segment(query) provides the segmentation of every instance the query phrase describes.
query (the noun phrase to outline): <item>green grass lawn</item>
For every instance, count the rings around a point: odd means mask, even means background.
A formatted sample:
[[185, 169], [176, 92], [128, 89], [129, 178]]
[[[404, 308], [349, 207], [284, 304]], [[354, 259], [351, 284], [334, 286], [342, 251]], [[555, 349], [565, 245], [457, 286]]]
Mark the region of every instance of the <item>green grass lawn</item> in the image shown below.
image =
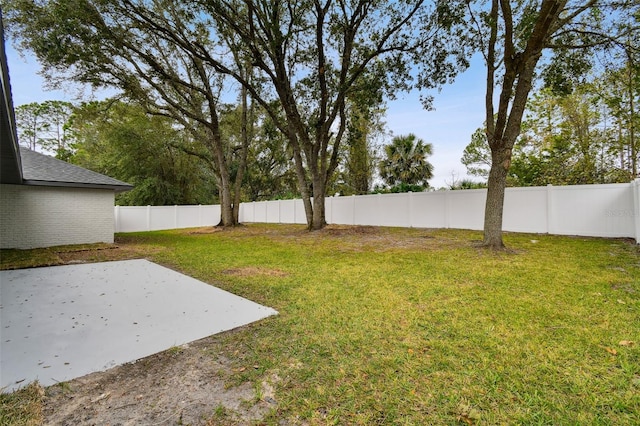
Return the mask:
[[[280, 419], [309, 424], [471, 424], [640, 425], [640, 250], [629, 241], [516, 234], [504, 236], [510, 252], [492, 253], [475, 246], [482, 234], [471, 231], [335, 227], [311, 233], [297, 226], [253, 225], [218, 232], [196, 233], [191, 230], [119, 235], [117, 245], [127, 250], [278, 310], [280, 315], [220, 337], [238, 368], [234, 381], [274, 381], [277, 408], [265, 422], [276, 424]], [[55, 250], [3, 251], [2, 266], [58, 262]], [[84, 258], [97, 261], [113, 250], [102, 248]]]

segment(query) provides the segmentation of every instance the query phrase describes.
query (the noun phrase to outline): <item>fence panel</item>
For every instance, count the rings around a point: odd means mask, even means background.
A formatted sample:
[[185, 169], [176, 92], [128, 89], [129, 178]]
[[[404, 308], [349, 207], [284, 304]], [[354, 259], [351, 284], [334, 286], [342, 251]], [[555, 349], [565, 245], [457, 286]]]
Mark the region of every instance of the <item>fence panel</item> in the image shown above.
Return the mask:
[[447, 228], [447, 213], [446, 206], [448, 191], [439, 191], [437, 192], [430, 192], [416, 193], [412, 194], [411, 205], [411, 221], [410, 226], [414, 227], [431, 228]]
[[219, 205], [206, 205], [200, 206], [201, 210], [201, 220], [198, 226], [215, 226], [220, 222], [221, 218], [221, 209]]
[[266, 203], [266, 223], [281, 223], [280, 210], [280, 200], [276, 200], [274, 201]]
[[201, 223], [201, 218], [200, 214], [201, 210], [201, 206], [194, 205], [192, 206], [175, 206], [176, 212], [176, 224], [177, 228], [185, 228], [197, 226], [203, 226]]
[[[280, 214], [279, 223], [288, 223], [292, 224], [294, 223], [298, 223], [296, 216], [297, 210], [305, 211], [301, 200], [279, 200], [280, 208], [279, 212]], [[302, 223], [305, 223], [304, 217], [303, 215]]]
[[147, 221], [147, 212], [148, 210], [146, 206], [128, 206], [126, 207], [116, 206], [115, 210], [116, 212], [116, 221], [115, 232], [129, 232], [146, 231], [148, 230]]
[[152, 206], [150, 208], [149, 225], [148, 230], [152, 231], [156, 230], [160, 230], [173, 229], [177, 228], [176, 223], [176, 212], [174, 206]]
[[327, 219], [329, 223], [336, 224], [352, 225], [355, 224], [354, 214], [355, 208], [356, 197], [350, 196], [348, 197], [332, 197], [327, 199], [329, 206], [324, 206], [330, 208], [331, 214]]
[[446, 210], [447, 212], [446, 218], [447, 224], [446, 228], [466, 229], [479, 230], [483, 228], [484, 222], [484, 212], [486, 197], [486, 190], [480, 189], [481, 190], [448, 191], [446, 196], [447, 200]]
[[635, 223], [634, 216], [638, 213], [633, 210], [633, 185], [625, 184], [609, 184], [607, 185], [584, 185], [568, 187], [553, 187], [551, 214], [553, 220], [552, 233], [566, 235], [577, 235], [603, 237], [635, 237]]
[[503, 218], [503, 229], [508, 231], [517, 232], [547, 233], [549, 228], [548, 198], [552, 187], [517, 188], [507, 188], [505, 195], [505, 204]]
[[[411, 211], [409, 203], [409, 198], [412, 194], [406, 193], [401, 194], [380, 194], [356, 197], [356, 224], [379, 226], [394, 226], [409, 227]], [[362, 205], [366, 199], [369, 203]]]

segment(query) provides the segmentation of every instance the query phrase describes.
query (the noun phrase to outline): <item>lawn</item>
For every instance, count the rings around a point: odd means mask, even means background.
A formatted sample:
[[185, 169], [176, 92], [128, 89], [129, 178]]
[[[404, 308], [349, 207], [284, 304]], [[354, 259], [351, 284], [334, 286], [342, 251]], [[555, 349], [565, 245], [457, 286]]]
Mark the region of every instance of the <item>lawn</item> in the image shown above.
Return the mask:
[[[274, 381], [277, 407], [263, 422], [276, 425], [282, 418], [292, 424], [479, 424], [569, 424], [640, 425], [640, 251], [631, 241], [516, 234], [504, 236], [510, 252], [492, 253], [476, 247], [482, 234], [470, 231], [347, 227], [332, 227], [312, 234], [297, 226], [252, 225], [217, 232], [187, 230], [118, 235], [118, 251], [103, 246], [79, 252], [84, 260], [107, 260], [123, 252], [125, 257], [142, 256], [278, 310], [278, 316], [219, 337], [237, 368], [233, 381]], [[2, 252], [2, 267], [61, 263], [73, 248]]]

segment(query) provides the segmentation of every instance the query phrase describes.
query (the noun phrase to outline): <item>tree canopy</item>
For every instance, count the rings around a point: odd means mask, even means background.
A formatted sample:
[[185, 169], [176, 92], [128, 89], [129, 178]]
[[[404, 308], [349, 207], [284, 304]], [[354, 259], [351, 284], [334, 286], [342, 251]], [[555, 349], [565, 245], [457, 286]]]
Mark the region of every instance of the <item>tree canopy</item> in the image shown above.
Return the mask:
[[187, 154], [183, 148], [188, 145], [197, 150], [189, 133], [174, 127], [172, 119], [150, 115], [141, 106], [114, 100], [105, 101], [84, 103], [74, 109], [67, 126], [74, 139], [74, 150], [69, 156], [68, 160], [83, 167], [123, 180], [134, 185], [132, 190], [117, 195], [116, 202], [120, 205], [163, 205], [186, 204], [209, 204], [219, 200], [218, 194], [211, 191], [214, 175], [211, 165], [201, 158]]
[[64, 160], [68, 158], [71, 153], [73, 141], [68, 129], [67, 124], [72, 111], [72, 104], [64, 101], [49, 100], [41, 103], [34, 102], [16, 107], [16, 124], [19, 131], [18, 138], [22, 145], [34, 151], [53, 151], [57, 157]]
[[[529, 99], [522, 123], [522, 130], [512, 150], [512, 162], [507, 178], [507, 186], [558, 185], [628, 182], [638, 175], [633, 166], [637, 163], [638, 152], [634, 135], [639, 123], [637, 114], [632, 113], [633, 105], [640, 101], [640, 79], [628, 79], [627, 63], [599, 71], [593, 70], [587, 75], [560, 90], [548, 85], [547, 80]], [[467, 168], [468, 173], [486, 179], [491, 165], [491, 154], [486, 138], [486, 129], [480, 128], [473, 134], [471, 142], [465, 149], [461, 161]]]

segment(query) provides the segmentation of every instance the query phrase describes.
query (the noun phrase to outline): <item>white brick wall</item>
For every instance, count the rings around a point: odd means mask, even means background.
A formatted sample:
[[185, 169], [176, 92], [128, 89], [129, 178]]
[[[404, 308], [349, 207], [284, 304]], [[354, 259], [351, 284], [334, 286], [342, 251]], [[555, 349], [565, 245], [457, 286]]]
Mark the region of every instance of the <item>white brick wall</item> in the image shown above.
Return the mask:
[[110, 190], [14, 185], [0, 185], [0, 248], [14, 248], [23, 249], [64, 245], [101, 242], [114, 243], [114, 192]]

